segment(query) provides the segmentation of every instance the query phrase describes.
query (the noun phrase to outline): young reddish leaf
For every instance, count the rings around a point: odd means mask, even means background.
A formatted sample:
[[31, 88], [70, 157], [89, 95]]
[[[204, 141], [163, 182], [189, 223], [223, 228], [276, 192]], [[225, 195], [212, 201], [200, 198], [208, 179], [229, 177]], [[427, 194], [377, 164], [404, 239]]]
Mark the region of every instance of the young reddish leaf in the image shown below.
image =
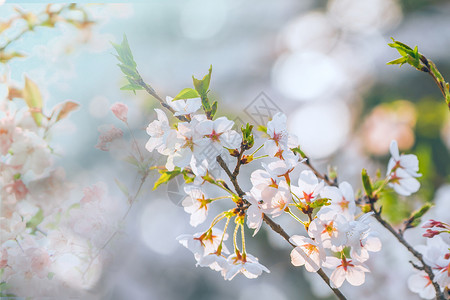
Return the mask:
[[79, 107], [79, 104], [75, 102], [69, 101], [63, 102], [65, 103], [60, 104], [61, 108], [56, 119], [56, 122], [68, 116], [69, 113], [75, 110]]

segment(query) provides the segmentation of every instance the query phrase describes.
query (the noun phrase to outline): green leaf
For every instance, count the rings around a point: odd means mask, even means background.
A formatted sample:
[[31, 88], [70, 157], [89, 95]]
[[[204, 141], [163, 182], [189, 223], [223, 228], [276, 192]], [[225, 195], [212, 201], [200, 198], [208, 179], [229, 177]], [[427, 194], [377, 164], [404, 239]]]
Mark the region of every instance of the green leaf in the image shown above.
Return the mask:
[[291, 148], [291, 150], [295, 153], [299, 154], [302, 158], [305, 158], [306, 156], [306, 154], [301, 150], [299, 146], [295, 148]]
[[120, 88], [120, 90], [131, 90], [133, 91], [137, 90], [141, 90], [145, 89], [141, 86], [136, 84], [129, 83], [131, 84], [128, 84]]
[[52, 280], [55, 275], [55, 273], [53, 272], [49, 272], [47, 276], [48, 279]]
[[209, 88], [212, 70], [212, 64], [209, 69], [209, 70], [208, 74], [203, 77], [204, 78], [200, 80], [196, 79], [193, 75], [193, 82], [195, 89], [202, 98], [206, 96]]
[[217, 101], [214, 101], [214, 102], [211, 107], [211, 111], [210, 109], [209, 114], [211, 117], [212, 118], [213, 118], [217, 111], [217, 103], [218, 105]]
[[[420, 223], [420, 219], [432, 206], [433, 208], [433, 204], [426, 202], [422, 207], [415, 211], [411, 214], [410, 220], [416, 221], [417, 220], [419, 224]], [[418, 225], [417, 223], [416, 227]]]
[[407, 63], [407, 59], [404, 57], [402, 57], [391, 61], [386, 64], [390, 65], [394, 65], [399, 64], [401, 66], [406, 63]]
[[370, 177], [368, 176], [367, 171], [368, 170], [364, 169], [362, 171], [362, 180], [364, 189], [367, 195], [367, 196], [372, 197], [373, 191], [373, 189]]
[[26, 227], [29, 228], [31, 228], [34, 232], [36, 228], [36, 227], [42, 222], [44, 218], [43, 211], [42, 209], [38, 209], [40, 210], [26, 223]]
[[194, 175], [190, 176], [185, 172], [182, 173], [186, 184], [192, 183], [195, 179], [195, 176]]
[[172, 101], [183, 99], [187, 99], [198, 98], [200, 97], [199, 93], [195, 90], [191, 88], [185, 88], [179, 93], [178, 94]]
[[181, 169], [180, 168], [176, 168], [172, 171], [164, 170], [160, 170], [158, 171], [162, 174], [161, 175], [154, 185], [153, 190], [157, 189], [161, 184], [166, 183], [178, 175], [182, 173]]
[[117, 185], [122, 192], [126, 197], [129, 197], [129, 193], [128, 189], [125, 184], [124, 184], [117, 179], [116, 178], [114, 179]]
[[8, 283], [4, 282], [0, 282], [0, 292], [6, 291], [6, 290], [10, 288], [10, 285]]
[[35, 122], [39, 126], [41, 126], [43, 114], [42, 113], [43, 102], [41, 94], [39, 89], [37, 85], [32, 80], [25, 76], [25, 86], [23, 92], [23, 97], [31, 112], [33, 118]]
[[317, 199], [308, 205], [312, 208], [318, 208], [324, 206], [330, 205], [330, 203], [331, 199], [327, 198], [319, 198], [321, 199]]

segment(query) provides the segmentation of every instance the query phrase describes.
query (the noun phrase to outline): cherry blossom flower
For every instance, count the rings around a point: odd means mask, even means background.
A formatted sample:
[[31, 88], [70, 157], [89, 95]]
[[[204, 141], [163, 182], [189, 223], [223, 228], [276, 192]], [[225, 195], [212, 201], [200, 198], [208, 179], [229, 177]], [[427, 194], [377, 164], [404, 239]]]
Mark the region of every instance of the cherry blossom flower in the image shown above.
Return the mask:
[[259, 203], [259, 207], [266, 213], [271, 214], [275, 217], [280, 215], [291, 201], [292, 201], [292, 197], [289, 188], [289, 186], [286, 181], [278, 179], [265, 170], [257, 170], [252, 173], [250, 180], [251, 179], [253, 186], [251, 190], [251, 193]]
[[420, 271], [410, 276], [407, 281], [408, 287], [412, 292], [419, 294], [420, 297], [424, 299], [434, 299], [436, 296], [436, 292], [432, 283], [428, 275], [423, 271]]
[[295, 148], [298, 144], [296, 137], [290, 134], [287, 130], [286, 121], [287, 123], [287, 118], [285, 114], [279, 112], [273, 116], [272, 120], [267, 123], [267, 133], [269, 138], [264, 144], [264, 149], [267, 154], [272, 157], [277, 157], [278, 154], [284, 150], [288, 150], [290, 148]]
[[207, 118], [204, 116], [194, 116], [190, 122], [182, 122], [178, 123], [176, 131], [177, 137], [176, 143], [173, 151], [169, 153], [168, 160], [168, 164], [172, 164], [178, 167], [183, 168], [189, 165], [197, 153], [201, 151], [200, 143], [203, 136], [196, 131], [196, 127], [201, 121]]
[[308, 204], [318, 199], [322, 190], [324, 186], [324, 182], [319, 180], [313, 172], [309, 170], [303, 170], [300, 175], [298, 182], [298, 186], [291, 186], [292, 191], [304, 204]]
[[8, 114], [7, 115], [1, 118], [0, 121], [0, 154], [2, 155], [6, 155], [12, 144], [14, 139], [14, 134], [16, 130], [16, 127], [14, 118]]
[[328, 207], [340, 213], [349, 221], [354, 220], [354, 215], [356, 211], [356, 206], [355, 202], [353, 189], [351, 185], [347, 182], [343, 182], [339, 184], [339, 188], [331, 186], [326, 186], [320, 193], [321, 197], [331, 199], [331, 203]]
[[5, 192], [10, 196], [7, 198], [11, 199], [11, 195], [14, 199], [14, 203], [22, 200], [26, 197], [28, 193], [28, 189], [21, 179], [16, 179], [18, 180], [13, 180], [13, 182], [8, 184], [4, 186]]
[[263, 265], [259, 263], [257, 258], [250, 254], [243, 255], [234, 253], [228, 257], [227, 262], [228, 260], [228, 267], [223, 274], [225, 274], [224, 276], [225, 280], [231, 280], [239, 273], [241, 273], [247, 277], [247, 278], [252, 279], [256, 278], [261, 275], [264, 271], [270, 273], [269, 269]]
[[0, 217], [0, 244], [4, 243], [4, 242], [9, 240], [14, 239], [20, 234], [25, 231], [26, 227], [26, 223], [20, 215], [16, 212], [14, 212], [11, 218], [8, 218]]
[[202, 141], [202, 146], [206, 148], [215, 146], [220, 148], [225, 147], [230, 149], [234, 149], [239, 148], [242, 140], [242, 138], [237, 132], [232, 129], [234, 122], [229, 120], [225, 117], [220, 117], [213, 121], [211, 120], [205, 120], [200, 122], [196, 127], [197, 132], [201, 134], [204, 138]]
[[308, 230], [308, 234], [316, 240], [322, 243], [323, 247], [328, 248], [332, 248], [339, 252], [346, 243], [347, 241], [347, 233], [349, 229], [348, 222], [343, 215], [339, 214], [335, 211], [326, 207], [321, 209], [314, 220], [310, 224]]
[[412, 154], [399, 154], [398, 143], [393, 139], [390, 146], [390, 152], [392, 156], [388, 164], [388, 174], [395, 170], [396, 168], [400, 168], [407, 172], [410, 176], [415, 177], [419, 177], [422, 175], [418, 173], [419, 168], [417, 156]]
[[435, 236], [435, 237], [427, 239], [427, 245], [419, 245], [415, 247], [423, 256], [424, 260], [433, 270], [435, 274], [435, 280], [440, 286], [444, 287], [450, 285], [450, 245], [441, 238], [441, 236]]
[[[197, 262], [203, 257], [209, 254], [216, 252], [221, 242], [223, 232], [217, 228], [213, 228], [205, 233], [195, 233], [194, 235], [186, 234], [181, 235], [177, 237], [177, 239], [181, 245], [182, 245], [192, 252]], [[229, 251], [224, 244], [222, 244], [222, 252], [228, 255]], [[223, 240], [225, 240], [229, 237], [226, 233]]]
[[32, 249], [27, 249], [26, 253], [31, 259], [31, 271], [37, 275], [38, 277], [43, 278], [47, 276], [48, 275], [51, 262], [48, 252], [41, 248], [30, 248]]
[[23, 131], [17, 135], [10, 149], [13, 154], [11, 158], [10, 164], [15, 165], [21, 165], [23, 169], [27, 171], [29, 170], [33, 171], [36, 175], [42, 174], [46, 168], [50, 166], [50, 151], [48, 146], [46, 142], [35, 133], [30, 131]]
[[315, 272], [320, 269], [322, 264], [326, 258], [325, 251], [320, 243], [318, 243], [311, 239], [306, 237], [297, 235], [293, 235], [289, 240], [289, 241], [296, 246], [291, 252], [291, 263], [295, 266], [300, 266], [305, 265], [306, 270], [310, 272]]
[[111, 143], [114, 141], [123, 137], [123, 133], [121, 129], [116, 128], [115, 126], [111, 124], [107, 125], [106, 124], [98, 127], [98, 131], [100, 132], [100, 136], [99, 136], [97, 145], [94, 147], [103, 151], [109, 151]]
[[417, 173], [419, 169], [418, 160], [416, 156], [412, 154], [404, 155], [405, 154], [400, 155], [399, 152], [397, 143], [395, 140], [391, 142], [390, 151], [392, 156], [388, 164], [387, 173], [388, 178], [389, 176], [389, 186], [393, 187], [396, 192], [401, 195], [408, 196], [413, 193], [417, 192], [420, 187], [420, 183], [416, 178], [421, 176], [421, 174]]
[[373, 213], [366, 213], [357, 220], [349, 222], [349, 229], [347, 232], [347, 241], [346, 245], [351, 247], [351, 251], [350, 253], [352, 258], [360, 262], [363, 262], [369, 259], [369, 252], [377, 252], [381, 250], [382, 245], [380, 240], [375, 232], [370, 231], [369, 218]]
[[208, 210], [208, 206], [211, 201], [206, 196], [204, 192], [201, 188], [196, 186], [189, 185], [184, 187], [184, 190], [188, 195], [182, 202], [184, 209], [187, 213], [191, 214], [190, 218], [190, 222], [191, 226], [195, 227], [202, 223], [206, 220]]
[[167, 96], [166, 99], [167, 104], [175, 111], [174, 116], [179, 116], [188, 115], [190, 116], [197, 111], [201, 107], [202, 103], [200, 98], [195, 98], [183, 100], [175, 100], [174, 102], [172, 97]]
[[247, 193], [247, 199], [251, 205], [247, 210], [247, 226], [252, 229], [255, 229], [253, 236], [255, 236], [259, 230], [262, 224], [263, 220], [264, 211], [261, 207], [261, 205], [251, 193]]
[[125, 123], [127, 123], [127, 119], [128, 107], [127, 105], [119, 102], [115, 102], [111, 107], [111, 110], [117, 118]]
[[354, 286], [358, 286], [362, 285], [365, 281], [365, 272], [370, 272], [368, 268], [364, 265], [360, 263], [349, 260], [345, 258], [339, 259], [335, 257], [327, 257], [325, 262], [323, 266], [330, 269], [334, 269], [330, 277], [330, 283], [331, 287], [336, 288], [340, 288], [346, 279], [350, 284]]
[[226, 257], [221, 254], [217, 254], [217, 252], [213, 253], [211, 253], [201, 257], [198, 261], [196, 265], [199, 266], [204, 267], [208, 267], [213, 270], [221, 272], [224, 277], [226, 275], [224, 274], [228, 268], [228, 262]]
[[163, 111], [159, 109], [155, 109], [157, 116], [157, 120], [155, 120], [149, 124], [146, 130], [147, 134], [150, 135], [149, 141], [146, 144], [146, 149], [150, 152], [156, 149], [160, 153], [164, 155], [168, 155], [174, 149], [170, 149], [169, 145], [169, 141], [173, 141], [173, 139], [176, 139], [176, 131], [170, 127], [168, 119], [166, 115]]

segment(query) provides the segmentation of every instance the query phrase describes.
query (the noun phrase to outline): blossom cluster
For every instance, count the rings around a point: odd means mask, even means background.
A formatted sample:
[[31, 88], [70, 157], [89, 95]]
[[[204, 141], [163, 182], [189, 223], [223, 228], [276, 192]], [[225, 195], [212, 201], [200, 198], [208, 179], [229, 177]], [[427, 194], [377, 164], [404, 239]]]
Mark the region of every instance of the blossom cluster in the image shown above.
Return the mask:
[[[419, 245], [415, 247], [422, 255], [425, 261], [432, 269], [434, 277], [434, 281], [438, 284], [442, 291], [450, 289], [450, 240], [448, 235], [450, 232], [450, 225], [445, 223], [433, 220], [428, 220], [422, 227], [427, 229], [426, 232], [423, 236], [428, 238], [426, 245]], [[422, 299], [433, 299], [436, 295], [429, 275], [422, 270], [418, 270], [408, 278], [408, 286], [411, 291], [418, 294]], [[440, 236], [442, 233], [445, 235]]]
[[[1, 87], [6, 92], [0, 102], [0, 137], [2, 149], [0, 155], [0, 197], [1, 201], [0, 236], [0, 281], [5, 284], [0, 285], [0, 295], [16, 295], [22, 297], [44, 297], [49, 295], [65, 297], [70, 289], [75, 293], [71, 296], [79, 295], [79, 289], [88, 287], [94, 283], [100, 274], [101, 262], [104, 256], [102, 250], [107, 238], [113, 235], [117, 228], [120, 212], [109, 195], [105, 184], [99, 183], [84, 188], [81, 197], [71, 197], [71, 191], [76, 186], [66, 180], [64, 169], [55, 165], [55, 156], [49, 142], [49, 133], [57, 121], [42, 114], [39, 123], [29, 107], [21, 105], [20, 101], [8, 100], [9, 90], [7, 83]], [[69, 106], [64, 104], [56, 107], [53, 115], [61, 116], [70, 112]]]
[[[186, 196], [182, 202], [184, 209], [190, 216], [190, 223], [194, 228], [205, 222], [214, 202], [224, 199], [231, 199], [235, 207], [217, 214], [206, 231], [178, 236], [179, 242], [193, 253], [198, 266], [208, 267], [221, 273], [225, 279], [230, 280], [239, 272], [252, 279], [269, 270], [252, 255], [248, 254], [245, 245], [244, 223], [257, 234], [266, 217], [275, 218], [285, 213], [295, 219], [307, 234], [292, 235], [289, 241], [294, 247], [291, 253], [291, 263], [296, 266], [304, 266], [308, 272], [316, 272], [323, 267], [331, 270], [331, 285], [339, 288], [345, 280], [354, 285], [362, 285], [365, 280], [365, 273], [370, 271], [364, 262], [368, 260], [371, 253], [381, 250], [381, 241], [370, 225], [371, 213], [364, 213], [356, 206], [354, 188], [347, 182], [328, 185], [311, 170], [302, 170], [305, 161], [296, 138], [287, 131], [287, 117], [281, 113], [275, 114], [264, 129], [265, 138], [252, 154], [243, 155], [244, 151], [250, 149], [248, 141], [250, 126], [242, 127], [242, 137], [233, 128], [233, 122], [224, 117], [214, 119], [199, 111], [202, 106], [200, 98], [177, 100], [167, 97], [166, 104], [174, 110], [174, 115], [183, 118], [171, 124], [166, 114], [161, 109], [155, 109], [158, 118], [148, 125], [147, 133], [151, 136], [145, 148], [150, 151], [156, 150], [167, 157], [166, 171], [184, 175], [186, 182], [184, 189]], [[243, 194], [233, 192], [224, 179], [214, 177], [211, 171], [227, 156], [236, 157], [237, 167], [259, 160], [261, 168], [253, 171], [250, 177], [252, 187]], [[229, 251], [225, 244], [228, 239], [227, 230], [231, 219], [234, 219], [233, 251]], [[213, 198], [208, 196], [208, 184], [221, 188], [227, 195]], [[392, 173], [406, 166], [399, 163], [394, 171], [389, 172], [386, 182], [403, 187], [408, 184], [403, 181], [392, 181]], [[222, 230], [217, 228], [222, 219], [226, 222]], [[238, 243], [237, 236], [240, 230], [242, 242]], [[390, 160], [398, 161], [402, 156], [397, 155]], [[232, 170], [235, 166], [226, 166]]]

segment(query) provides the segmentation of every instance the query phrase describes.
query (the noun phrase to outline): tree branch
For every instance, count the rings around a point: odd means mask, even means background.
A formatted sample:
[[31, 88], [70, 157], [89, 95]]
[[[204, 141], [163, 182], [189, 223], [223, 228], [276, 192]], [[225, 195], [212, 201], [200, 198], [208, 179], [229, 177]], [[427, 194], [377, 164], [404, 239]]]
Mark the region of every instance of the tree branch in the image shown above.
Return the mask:
[[[233, 174], [239, 174], [239, 168], [240, 166], [239, 161], [234, 172], [232, 174], [224, 160], [219, 156], [217, 156], [216, 160], [228, 176], [236, 191], [241, 198], [245, 196], [245, 192], [241, 189], [237, 181], [237, 175]], [[290, 237], [288, 233], [277, 223], [267, 216], [268, 215], [263, 214], [263, 220], [273, 231], [277, 233], [285, 239], [293, 248], [297, 247], [289, 241]], [[346, 298], [339, 289], [331, 287], [329, 278], [324, 271], [320, 268], [317, 272], [319, 275], [330, 288], [337, 297], [341, 300], [346, 300]], [[247, 204], [248, 200], [243, 199]]]

